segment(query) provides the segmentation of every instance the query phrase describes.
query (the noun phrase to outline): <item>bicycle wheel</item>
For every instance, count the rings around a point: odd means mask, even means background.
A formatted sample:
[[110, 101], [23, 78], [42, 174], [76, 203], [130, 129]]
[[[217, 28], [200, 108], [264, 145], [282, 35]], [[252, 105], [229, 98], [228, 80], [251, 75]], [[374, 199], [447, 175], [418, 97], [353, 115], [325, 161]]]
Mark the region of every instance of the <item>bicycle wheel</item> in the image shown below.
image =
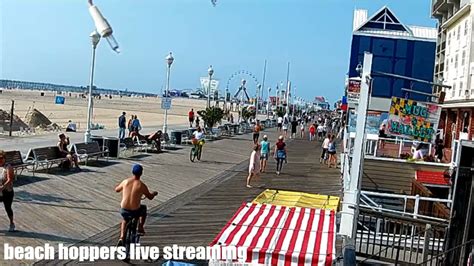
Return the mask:
[[126, 230], [124, 236], [123, 243], [126, 249], [126, 258], [123, 260], [127, 262], [130, 261], [130, 246], [133, 241], [134, 241], [133, 236], [133, 232], [132, 225], [133, 227], [133, 223], [131, 220], [127, 222], [126, 226]]
[[194, 162], [194, 161], [196, 157], [196, 155], [195, 148], [193, 147], [190, 152], [190, 161], [193, 162]]
[[197, 159], [200, 160], [201, 159], [202, 151], [202, 147], [201, 145], [197, 153]]

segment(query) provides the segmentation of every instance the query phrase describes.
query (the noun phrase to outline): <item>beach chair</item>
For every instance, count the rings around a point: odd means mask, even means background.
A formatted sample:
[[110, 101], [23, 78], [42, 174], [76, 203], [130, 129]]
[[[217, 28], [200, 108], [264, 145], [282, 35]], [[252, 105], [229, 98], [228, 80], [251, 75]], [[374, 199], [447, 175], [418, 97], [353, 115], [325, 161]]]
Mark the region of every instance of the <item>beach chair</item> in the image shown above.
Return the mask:
[[175, 144], [171, 143], [170, 137], [169, 137], [168, 133], [163, 133], [162, 136], [161, 144], [164, 150], [165, 149], [175, 148], [176, 146]]
[[137, 135], [133, 139], [135, 147], [138, 151], [144, 151], [146, 153], [149, 151], [147, 150], [151, 148], [151, 147], [149, 143], [145, 140], [140, 140]]

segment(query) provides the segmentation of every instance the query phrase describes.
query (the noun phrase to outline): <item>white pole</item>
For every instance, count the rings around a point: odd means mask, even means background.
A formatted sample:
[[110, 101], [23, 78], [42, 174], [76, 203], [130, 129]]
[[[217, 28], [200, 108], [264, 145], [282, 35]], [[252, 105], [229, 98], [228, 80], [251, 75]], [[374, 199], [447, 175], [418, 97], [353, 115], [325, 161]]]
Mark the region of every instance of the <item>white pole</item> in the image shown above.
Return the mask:
[[208, 89], [207, 102], [207, 106], [205, 107], [209, 108], [210, 106], [210, 98], [211, 84], [212, 76], [213, 75], [209, 74], [209, 84]]
[[[171, 66], [172, 65], [168, 64], [167, 73], [167, 83], [165, 93], [165, 97], [162, 98], [168, 100], [169, 87], [170, 81], [170, 68]], [[163, 129], [163, 133], [167, 133], [168, 123], [168, 111], [169, 110], [165, 109], [164, 122]]]
[[87, 124], [87, 128], [84, 137], [85, 142], [88, 143], [90, 142], [91, 132], [90, 134], [91, 129], [91, 125], [92, 107], [92, 89], [94, 81], [95, 58], [97, 44], [93, 44], [91, 65], [90, 76], [89, 92], [88, 99], [88, 103]]
[[340, 234], [347, 236], [353, 240], [355, 237], [358, 214], [358, 205], [360, 194], [362, 172], [365, 147], [366, 136], [365, 132], [367, 111], [369, 99], [369, 89], [371, 81], [372, 59], [373, 57], [371, 53], [365, 52], [360, 95], [357, 113], [356, 136], [354, 141], [354, 145], [350, 175], [343, 178], [348, 179], [348, 189], [344, 189], [343, 204], [343, 208], [341, 218]]

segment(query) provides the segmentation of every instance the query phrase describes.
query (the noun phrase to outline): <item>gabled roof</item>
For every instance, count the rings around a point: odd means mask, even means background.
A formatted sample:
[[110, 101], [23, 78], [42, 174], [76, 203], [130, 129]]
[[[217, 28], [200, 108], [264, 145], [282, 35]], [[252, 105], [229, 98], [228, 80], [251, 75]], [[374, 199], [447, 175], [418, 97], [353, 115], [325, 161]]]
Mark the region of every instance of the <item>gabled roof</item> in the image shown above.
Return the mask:
[[378, 11], [356, 30], [357, 31], [365, 29], [379, 29], [386, 30], [401, 31], [411, 33], [411, 30], [400, 21], [390, 9], [386, 5]]
[[[354, 34], [369, 35], [389, 36], [393, 36], [400, 37], [408, 39], [422, 39], [432, 41], [436, 41], [437, 37], [437, 30], [434, 28], [412, 26], [408, 26], [402, 23], [388, 7], [384, 6], [368, 19], [363, 22], [358, 21], [357, 25], [360, 25], [354, 30]], [[360, 12], [357, 9], [356, 12]]]

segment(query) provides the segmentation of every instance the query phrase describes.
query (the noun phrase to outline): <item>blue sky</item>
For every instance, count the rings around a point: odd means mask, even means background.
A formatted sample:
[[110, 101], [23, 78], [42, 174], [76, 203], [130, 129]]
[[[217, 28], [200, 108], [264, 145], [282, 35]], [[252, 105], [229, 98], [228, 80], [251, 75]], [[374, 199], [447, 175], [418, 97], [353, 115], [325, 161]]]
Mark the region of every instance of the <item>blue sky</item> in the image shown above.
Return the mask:
[[[435, 26], [437, 22], [430, 17], [430, 0], [217, 0], [217, 6], [213, 7], [210, 0], [94, 0], [114, 29], [114, 34], [120, 45], [122, 53], [118, 55], [111, 51], [106, 41], [102, 40], [97, 51], [97, 58], [95, 83], [98, 87], [127, 89], [148, 92], [158, 92], [164, 87], [166, 75], [165, 57], [171, 50], [175, 58], [171, 75], [171, 88], [190, 89], [200, 87], [199, 78], [206, 76], [209, 65], [213, 65], [215, 72], [214, 77], [220, 80], [220, 88], [224, 89], [230, 75], [242, 69], [254, 74], [261, 83], [264, 61], [268, 61], [265, 89], [286, 80], [286, 64], [291, 61], [290, 78], [298, 96], [309, 99], [321, 94], [333, 102], [343, 94], [344, 78], [347, 72], [354, 8], [369, 9], [369, 16], [385, 5], [389, 6], [401, 21], [409, 25]], [[1, 78], [86, 86], [88, 82], [91, 50], [89, 36], [94, 27], [88, 12], [87, 0], [0, 0], [1, 29]], [[232, 93], [243, 75], [229, 81]], [[254, 93], [254, 84], [249, 82], [249, 93]]]

